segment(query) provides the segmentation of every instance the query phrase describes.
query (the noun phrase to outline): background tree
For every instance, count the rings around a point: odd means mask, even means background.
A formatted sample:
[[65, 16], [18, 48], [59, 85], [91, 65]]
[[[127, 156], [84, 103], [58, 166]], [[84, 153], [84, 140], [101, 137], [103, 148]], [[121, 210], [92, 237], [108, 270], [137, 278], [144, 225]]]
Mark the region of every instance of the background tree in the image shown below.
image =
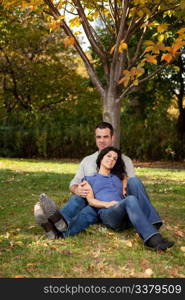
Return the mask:
[[14, 9], [1, 16], [0, 23], [0, 33], [1, 37], [0, 46], [0, 74], [2, 90], [2, 96], [3, 106], [7, 112], [18, 110], [46, 110], [51, 109], [62, 102], [70, 100], [77, 94], [78, 85], [73, 83], [77, 80], [81, 81], [80, 77], [75, 72], [76, 64], [72, 63], [71, 56], [72, 56], [71, 49], [65, 48], [62, 41], [61, 33], [56, 31], [51, 34], [45, 25], [45, 20], [23, 12]]
[[[103, 119], [112, 123], [116, 130], [117, 140], [116, 144], [119, 145], [120, 121], [120, 103], [128, 93], [132, 92], [136, 86], [150, 79], [166, 65], [172, 61], [176, 55], [178, 50], [185, 44], [185, 29], [179, 30], [174, 41], [169, 46], [170, 38], [168, 34], [168, 20], [174, 14], [180, 14], [185, 5], [185, 0], [124, 0], [87, 1], [71, 0], [53, 1], [49, 0], [11, 1], [3, 0], [4, 5], [8, 8], [12, 5], [22, 5], [22, 7], [35, 9], [36, 7], [52, 16], [55, 20], [51, 22], [51, 28], [61, 27], [64, 31], [66, 35], [64, 41], [66, 45], [73, 45], [84, 62], [91, 80], [99, 92], [101, 96], [103, 104]], [[81, 25], [92, 47], [100, 58], [103, 67], [105, 84], [100, 77], [98, 77], [93, 65], [88, 58], [81, 46], [78, 38], [76, 28]], [[95, 20], [99, 19], [105, 31], [109, 32], [112, 37], [113, 43], [111, 49], [106, 49], [99, 38], [95, 26]], [[134, 36], [138, 36], [138, 41], [134, 49], [130, 45]], [[150, 73], [145, 74], [145, 66], [150, 63], [153, 66]], [[151, 36], [151, 40], [146, 42], [145, 37], [150, 30]]]
[[[4, 13], [0, 16], [0, 127], [0, 155], [8, 157], [79, 157], [84, 154], [87, 149], [94, 146], [94, 141], [86, 138], [93, 129], [95, 123], [100, 120], [100, 111], [99, 98], [92, 88], [87, 87], [82, 76], [84, 71], [81, 67], [78, 74], [76, 71], [79, 67], [75, 61], [77, 60], [73, 49], [64, 46], [63, 39], [60, 30], [56, 30], [50, 33], [49, 27], [45, 26], [45, 19], [43, 15], [39, 15], [35, 16], [33, 12], [31, 14], [19, 8], [12, 8], [6, 11], [0, 10]], [[89, 111], [92, 111], [93, 116], [89, 115]]]

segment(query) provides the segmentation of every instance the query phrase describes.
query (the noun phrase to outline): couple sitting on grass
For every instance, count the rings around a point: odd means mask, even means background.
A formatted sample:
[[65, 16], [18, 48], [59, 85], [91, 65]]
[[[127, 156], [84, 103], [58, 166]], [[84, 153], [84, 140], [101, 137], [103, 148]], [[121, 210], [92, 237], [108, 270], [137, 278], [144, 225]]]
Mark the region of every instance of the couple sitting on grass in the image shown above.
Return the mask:
[[[132, 177], [127, 179], [127, 169], [119, 149], [108, 145], [105, 147], [98, 147], [99, 151], [96, 155], [97, 172], [93, 175], [83, 177], [80, 184], [81, 190], [81, 196], [74, 196], [69, 199], [63, 209], [58, 209], [56, 203], [45, 194], [40, 194], [40, 201], [34, 206], [34, 214], [36, 223], [42, 226], [45, 231], [46, 235], [49, 239], [63, 238], [77, 234], [92, 224], [99, 222], [116, 231], [134, 227], [143, 240], [145, 245], [157, 251], [165, 250], [173, 246], [174, 242], [171, 242], [163, 238], [159, 232], [162, 222], [160, 217], [151, 203], [141, 182], [137, 183], [137, 189], [135, 184], [135, 191], [132, 185], [131, 187]], [[96, 128], [96, 134], [98, 129], [102, 136], [106, 137], [105, 130], [108, 123], [102, 122], [100, 128]], [[97, 140], [99, 136], [96, 135], [97, 146], [99, 145]], [[138, 199], [136, 196], [139, 190]]]

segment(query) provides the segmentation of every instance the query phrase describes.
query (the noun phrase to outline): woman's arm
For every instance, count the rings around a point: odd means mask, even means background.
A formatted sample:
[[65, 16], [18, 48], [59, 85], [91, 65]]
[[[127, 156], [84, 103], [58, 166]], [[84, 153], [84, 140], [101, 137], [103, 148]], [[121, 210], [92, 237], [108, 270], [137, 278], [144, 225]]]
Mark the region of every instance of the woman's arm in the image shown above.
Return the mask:
[[88, 201], [89, 205], [97, 208], [108, 208], [115, 205], [116, 203], [117, 205], [117, 201], [111, 201], [107, 202], [105, 201], [101, 201], [97, 199], [94, 198], [94, 194], [92, 188], [88, 182], [86, 181], [82, 181], [85, 182], [85, 186], [89, 191], [86, 197], [87, 201]]

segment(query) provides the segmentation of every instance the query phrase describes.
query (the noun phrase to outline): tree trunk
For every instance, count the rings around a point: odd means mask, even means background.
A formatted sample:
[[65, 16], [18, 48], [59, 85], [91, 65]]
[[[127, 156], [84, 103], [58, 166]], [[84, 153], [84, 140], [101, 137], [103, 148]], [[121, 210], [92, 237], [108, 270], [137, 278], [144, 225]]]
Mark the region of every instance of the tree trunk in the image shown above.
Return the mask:
[[115, 147], [119, 148], [120, 146], [120, 101], [117, 101], [116, 91], [112, 91], [108, 90], [106, 94], [105, 92], [105, 96], [103, 100], [103, 121], [111, 123], [114, 129], [115, 136], [114, 145]]
[[185, 140], [185, 108], [182, 108], [180, 111], [180, 112], [177, 123], [177, 131], [179, 139], [184, 140]]

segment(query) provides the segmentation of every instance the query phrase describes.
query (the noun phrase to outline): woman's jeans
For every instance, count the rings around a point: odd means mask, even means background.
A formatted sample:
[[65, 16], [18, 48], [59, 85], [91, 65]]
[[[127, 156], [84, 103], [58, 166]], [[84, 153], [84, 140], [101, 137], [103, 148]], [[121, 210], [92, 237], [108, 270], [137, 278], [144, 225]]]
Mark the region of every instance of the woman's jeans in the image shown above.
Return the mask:
[[158, 232], [152, 224], [160, 223], [162, 226], [162, 221], [160, 217], [155, 209], [152, 205], [142, 182], [136, 177], [129, 178], [127, 186], [128, 196], [124, 199], [114, 206], [109, 208], [103, 209], [97, 209], [92, 207], [88, 205], [86, 199], [76, 195], [72, 196], [69, 200], [65, 205], [64, 208], [59, 210], [62, 216], [64, 217], [68, 224], [68, 228], [64, 235], [65, 236], [75, 235], [86, 228], [90, 225], [100, 222], [113, 229], [117, 230], [126, 228], [130, 226], [130, 222], [145, 241], [150, 237]]
[[76, 195], [73, 195], [65, 205], [64, 208], [60, 209], [59, 211], [66, 221], [68, 225], [68, 228], [63, 234], [64, 237], [75, 235], [84, 230], [89, 226], [98, 222], [98, 220], [97, 209], [90, 206], [88, 204], [86, 199]]

